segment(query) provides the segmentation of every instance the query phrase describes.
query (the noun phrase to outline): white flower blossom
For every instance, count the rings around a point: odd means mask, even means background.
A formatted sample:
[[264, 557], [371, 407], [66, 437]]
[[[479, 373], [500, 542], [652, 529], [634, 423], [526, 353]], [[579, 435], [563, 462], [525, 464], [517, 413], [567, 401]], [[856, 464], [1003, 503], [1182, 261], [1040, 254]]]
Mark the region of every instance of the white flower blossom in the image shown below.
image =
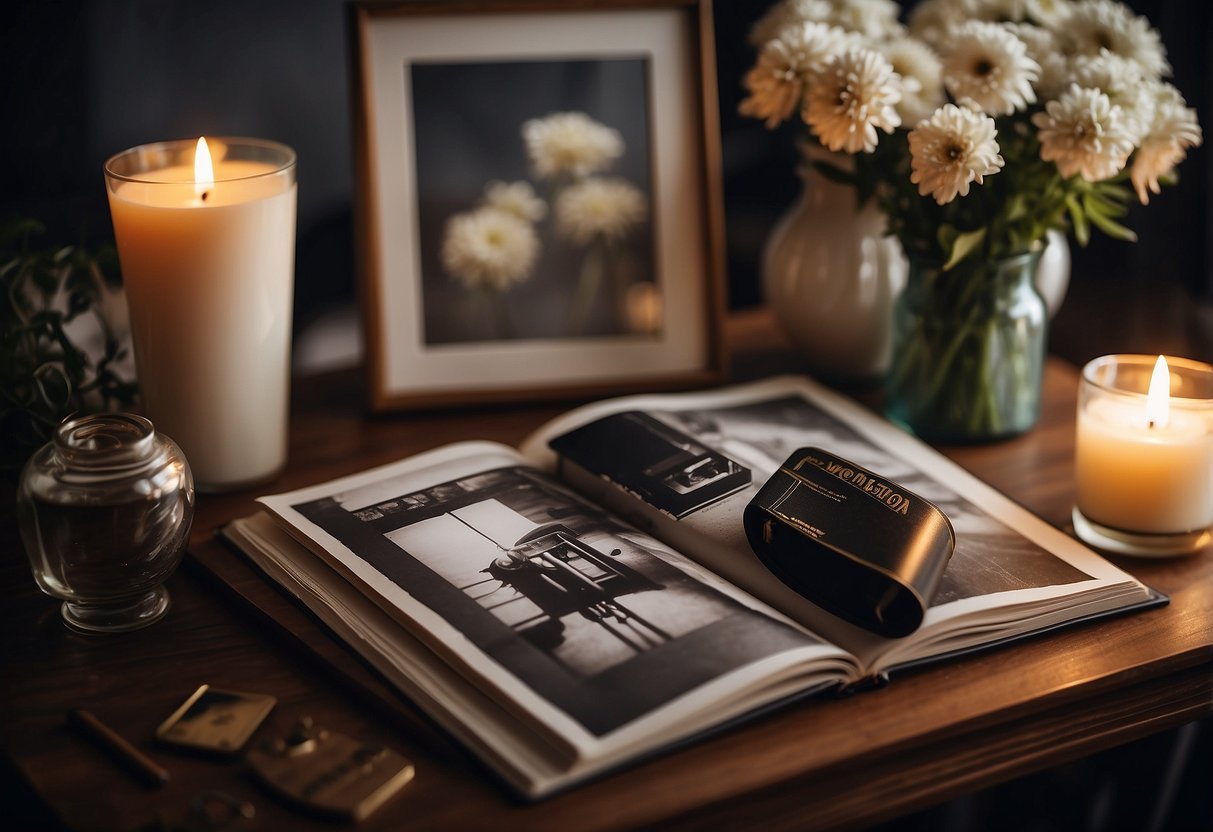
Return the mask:
[[1146, 18], [1135, 15], [1128, 7], [1114, 0], [1083, 0], [1073, 6], [1061, 29], [1067, 39], [1071, 53], [1096, 56], [1104, 49], [1139, 64], [1149, 79], [1155, 80], [1170, 74], [1170, 68], [1160, 36], [1150, 25]]
[[772, 129], [792, 115], [801, 106], [805, 89], [815, 76], [835, 57], [855, 42], [855, 38], [838, 28], [822, 23], [807, 22], [786, 27], [777, 38], [767, 42], [760, 51], [756, 65], [743, 77], [749, 96], [740, 103], [739, 112], [744, 115], [763, 119], [767, 128]]
[[877, 128], [891, 134], [901, 122], [895, 106], [901, 99], [899, 79], [883, 55], [868, 49], [851, 50], [836, 57], [810, 88], [802, 114], [804, 120], [824, 146], [833, 151], [844, 150], [849, 153], [872, 152], [878, 143]]
[[1052, 52], [1039, 61], [1041, 68], [1040, 78], [1035, 84], [1038, 100], [1045, 101], [1059, 98], [1067, 89], [1071, 82], [1070, 61], [1067, 56], [1059, 52]]
[[1055, 30], [1063, 25], [1072, 9], [1072, 0], [1026, 0], [1025, 5], [1026, 18], [1035, 23]]
[[522, 132], [527, 152], [538, 177], [549, 179], [565, 174], [577, 177], [604, 170], [623, 154], [624, 144], [619, 132], [596, 121], [582, 112], [553, 113], [543, 119], [531, 119], [523, 124]]
[[847, 31], [855, 33], [873, 41], [904, 35], [904, 29], [898, 21], [901, 7], [893, 0], [835, 0], [826, 21]]
[[593, 177], [573, 184], [563, 189], [556, 199], [555, 213], [558, 232], [578, 244], [585, 244], [598, 237], [610, 242], [621, 240], [646, 217], [648, 208], [644, 192], [623, 179]]
[[897, 110], [903, 124], [914, 124], [930, 115], [945, 102], [945, 94], [941, 79], [941, 64], [939, 58], [924, 42], [908, 37], [901, 37], [881, 43], [877, 47], [890, 63], [893, 69], [902, 79], [902, 99], [897, 105]]
[[1042, 160], [1055, 162], [1061, 175], [1066, 178], [1078, 174], [1088, 181], [1099, 181], [1112, 177], [1122, 170], [1133, 147], [1133, 137], [1120, 108], [1112, 104], [1107, 95], [1096, 89], [1083, 88], [1074, 83], [1059, 99], [1047, 103], [1045, 111], [1032, 115], [1032, 122], [1038, 128]]
[[1070, 63], [1066, 55], [1062, 52], [1060, 43], [1055, 33], [1046, 27], [1024, 22], [1018, 23], [1003, 23], [1002, 26], [1016, 36], [1025, 46], [1027, 56], [1036, 62], [1040, 67], [1039, 75], [1033, 86], [1038, 100], [1048, 100], [1057, 97], [1067, 89], [1071, 79]]
[[1008, 115], [1025, 108], [1036, 100], [1032, 84], [1039, 77], [1040, 65], [1027, 55], [1025, 44], [1000, 24], [972, 21], [955, 29], [942, 53], [944, 84], [954, 98], [972, 98], [984, 111], [993, 115]]
[[786, 27], [809, 22], [827, 22], [833, 10], [831, 0], [783, 0], [770, 7], [751, 29], [747, 39], [751, 45], [758, 47], [778, 37]]
[[760, 46], [780, 36], [786, 28], [808, 22], [826, 23], [867, 39], [876, 40], [900, 35], [904, 31], [898, 20], [900, 8], [894, 0], [783, 0], [769, 8], [750, 30], [748, 41], [755, 46]]
[[[1120, 0], [896, 0], [896, 5], [909, 9], [906, 27], [898, 23], [893, 0], [778, 0], [750, 33], [761, 54], [744, 80], [746, 96], [739, 110], [773, 127], [800, 116], [805, 146], [843, 158], [867, 193], [869, 186], [908, 251], [936, 257], [944, 239], [935, 233], [940, 222], [989, 231], [985, 254], [1019, 250], [1068, 209], [1080, 234], [1088, 222], [1116, 236], [1132, 236], [1118, 221], [1131, 188], [1144, 204], [1203, 137], [1195, 112], [1163, 78], [1171, 71], [1159, 33]], [[1001, 171], [1003, 175], [974, 196], [970, 191]]]
[[543, 200], [537, 197], [531, 184], [525, 181], [517, 181], [509, 183], [493, 181], [486, 186], [484, 201], [486, 205], [505, 211], [530, 222], [538, 222], [546, 216], [547, 206]]
[[1076, 56], [1072, 66], [1072, 79], [1081, 87], [1098, 89], [1109, 97], [1110, 102], [1120, 108], [1136, 145], [1147, 131], [1154, 107], [1150, 94], [1153, 85], [1144, 79], [1141, 65], [1103, 49], [1097, 56]]
[[971, 182], [983, 184], [983, 177], [997, 173], [1004, 165], [996, 138], [995, 122], [989, 116], [947, 103], [909, 132], [908, 141], [911, 154], [911, 182], [918, 185], [919, 195], [931, 195], [940, 206], [949, 203], [958, 195], [967, 196]]
[[1194, 110], [1187, 107], [1182, 97], [1174, 87], [1159, 82], [1153, 96], [1153, 110], [1150, 126], [1134, 156], [1130, 171], [1130, 178], [1141, 204], [1148, 204], [1148, 193], [1160, 194], [1159, 178], [1170, 174], [1176, 165], [1186, 157], [1187, 148], [1201, 145], [1203, 136]]
[[911, 36], [923, 41], [937, 49], [946, 39], [947, 33], [965, 21], [965, 12], [961, 0], [922, 0], [910, 10], [908, 17], [908, 29]]
[[1025, 20], [1029, 0], [923, 0], [913, 6], [909, 16], [909, 30], [912, 35], [927, 42], [937, 50], [942, 50], [954, 34], [955, 30], [972, 21], [995, 23], [1018, 22]]
[[454, 215], [446, 223], [441, 255], [443, 266], [449, 274], [471, 288], [484, 288], [501, 291], [528, 279], [538, 256], [540, 246], [538, 237], [531, 223], [509, 212], [490, 207], [483, 207], [476, 210]]
[[966, 15], [970, 19], [997, 23], [1006, 22], [1022, 22], [1027, 16], [1028, 0], [970, 0], [971, 11]]

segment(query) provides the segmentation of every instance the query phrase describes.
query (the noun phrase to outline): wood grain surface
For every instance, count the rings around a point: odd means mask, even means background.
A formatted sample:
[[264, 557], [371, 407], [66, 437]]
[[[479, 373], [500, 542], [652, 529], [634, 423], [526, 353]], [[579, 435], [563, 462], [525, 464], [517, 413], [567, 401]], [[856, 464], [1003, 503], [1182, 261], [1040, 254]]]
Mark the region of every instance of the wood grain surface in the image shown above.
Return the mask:
[[[465, 751], [391, 690], [311, 618], [212, 536], [217, 526], [253, 510], [256, 494], [304, 486], [461, 439], [488, 438], [513, 444], [568, 404], [373, 417], [366, 415], [363, 381], [352, 371], [295, 381], [290, 466], [278, 479], [243, 493], [200, 497], [189, 558], [168, 584], [174, 605], [166, 619], [147, 629], [122, 636], [90, 637], [69, 632], [60, 622], [58, 604], [36, 591], [13, 524], [11, 493], [5, 495], [0, 582], [4, 669], [0, 683], [0, 745], [10, 768], [0, 786], [26, 783], [55, 817], [74, 829], [136, 829], [154, 822], [182, 823], [197, 795], [214, 789], [254, 803], [258, 814], [233, 829], [333, 829], [333, 823], [295, 811], [258, 786], [242, 761], [191, 755], [156, 745], [153, 731], [200, 683], [274, 695], [280, 702], [258, 737], [287, 730], [302, 715], [351, 737], [382, 740], [414, 760], [418, 776], [401, 796], [360, 825], [367, 828], [601, 829], [652, 826], [694, 828], [761, 824], [764, 829], [854, 827], [899, 815], [987, 785], [1213, 714], [1213, 550], [1177, 560], [1112, 560], [1173, 599], [1166, 607], [1077, 627], [899, 677], [889, 687], [845, 698], [803, 702], [537, 804], [522, 805]], [[1077, 372], [1064, 362], [1049, 360], [1041, 425], [1024, 437], [995, 445], [941, 449], [1055, 525], [1068, 529], [1073, 477], [1073, 431]], [[750, 378], [799, 369], [767, 313], [732, 315], [728, 328], [735, 378]], [[65, 725], [65, 714], [73, 707], [85, 707], [170, 771], [173, 779], [161, 789], [146, 788]]]

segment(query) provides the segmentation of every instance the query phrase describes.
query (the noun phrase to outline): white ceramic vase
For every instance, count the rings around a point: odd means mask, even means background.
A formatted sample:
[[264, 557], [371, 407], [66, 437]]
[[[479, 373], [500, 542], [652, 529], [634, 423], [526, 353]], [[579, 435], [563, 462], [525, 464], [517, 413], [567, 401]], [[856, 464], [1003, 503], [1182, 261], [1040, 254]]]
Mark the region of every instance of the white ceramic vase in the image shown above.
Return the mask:
[[1037, 269], [1035, 282], [1038, 290], [1045, 301], [1049, 319], [1053, 318], [1061, 305], [1069, 284], [1071, 269], [1071, 257], [1067, 235], [1058, 230], [1048, 229], [1044, 250]]
[[886, 217], [871, 201], [859, 210], [854, 188], [828, 179], [810, 163], [818, 158], [844, 169], [852, 162], [848, 156], [809, 146], [800, 172], [804, 185], [800, 198], [775, 226], [764, 248], [762, 277], [765, 300], [814, 375], [836, 384], [857, 385], [879, 381], [888, 366], [892, 344], [891, 317], [893, 302], [905, 283], [908, 266], [897, 239], [885, 236]]

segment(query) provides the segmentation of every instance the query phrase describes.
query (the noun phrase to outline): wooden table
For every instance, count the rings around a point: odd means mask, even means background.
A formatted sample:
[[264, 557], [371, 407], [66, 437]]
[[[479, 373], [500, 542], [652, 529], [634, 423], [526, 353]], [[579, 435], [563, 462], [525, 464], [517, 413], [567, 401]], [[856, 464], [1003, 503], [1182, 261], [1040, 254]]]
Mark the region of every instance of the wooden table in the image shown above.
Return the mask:
[[[241, 761], [190, 756], [154, 745], [154, 728], [200, 684], [272, 694], [280, 703], [263, 731], [286, 730], [301, 716], [358, 738], [379, 738], [414, 759], [419, 773], [405, 793], [362, 825], [368, 828], [592, 829], [657, 825], [674, 829], [761, 823], [764, 829], [853, 826], [893, 817], [985, 786], [1213, 714], [1213, 553], [1156, 562], [1115, 558], [1118, 564], [1171, 597], [1170, 606], [1079, 627], [898, 678], [890, 687], [845, 699], [808, 701], [536, 805], [518, 804], [475, 760], [384, 687], [304, 614], [211, 538], [215, 527], [251, 510], [256, 493], [289, 489], [383, 463], [450, 441], [476, 437], [515, 443], [563, 405], [371, 418], [364, 416], [361, 382], [352, 372], [296, 381], [290, 468], [257, 492], [200, 497], [190, 557], [169, 583], [174, 606], [165, 620], [135, 634], [90, 638], [65, 629], [55, 603], [36, 591], [13, 526], [11, 496], [5, 499], [0, 580], [4, 664], [0, 692], [0, 743], [11, 766], [0, 789], [22, 778], [56, 818], [77, 829], [135, 829], [157, 820], [180, 823], [197, 794], [215, 789], [254, 803], [258, 814], [235, 829], [333, 828], [331, 823], [299, 814], [258, 787]], [[1073, 421], [1077, 372], [1054, 359], [1047, 365], [1042, 423], [1028, 435], [1007, 443], [944, 451], [1057, 526], [1067, 527], [1072, 496]], [[64, 714], [72, 706], [85, 706], [172, 771], [172, 781], [160, 790], [142, 787], [64, 725]], [[739, 379], [796, 367], [766, 314], [734, 315], [728, 330]], [[274, 622], [230, 589], [230, 582], [276, 614]]]

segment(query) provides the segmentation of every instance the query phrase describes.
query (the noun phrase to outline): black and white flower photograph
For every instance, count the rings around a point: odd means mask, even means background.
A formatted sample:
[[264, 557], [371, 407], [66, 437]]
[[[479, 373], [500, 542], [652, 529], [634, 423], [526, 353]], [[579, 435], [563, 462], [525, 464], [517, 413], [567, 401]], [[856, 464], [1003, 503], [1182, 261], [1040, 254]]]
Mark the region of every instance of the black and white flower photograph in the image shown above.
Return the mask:
[[653, 335], [661, 330], [661, 289], [655, 278], [651, 171], [646, 59], [605, 59], [455, 63], [418, 62], [407, 70], [415, 118], [415, 160], [420, 234], [421, 288], [425, 342], [430, 345], [508, 340], [597, 337], [625, 334]]

